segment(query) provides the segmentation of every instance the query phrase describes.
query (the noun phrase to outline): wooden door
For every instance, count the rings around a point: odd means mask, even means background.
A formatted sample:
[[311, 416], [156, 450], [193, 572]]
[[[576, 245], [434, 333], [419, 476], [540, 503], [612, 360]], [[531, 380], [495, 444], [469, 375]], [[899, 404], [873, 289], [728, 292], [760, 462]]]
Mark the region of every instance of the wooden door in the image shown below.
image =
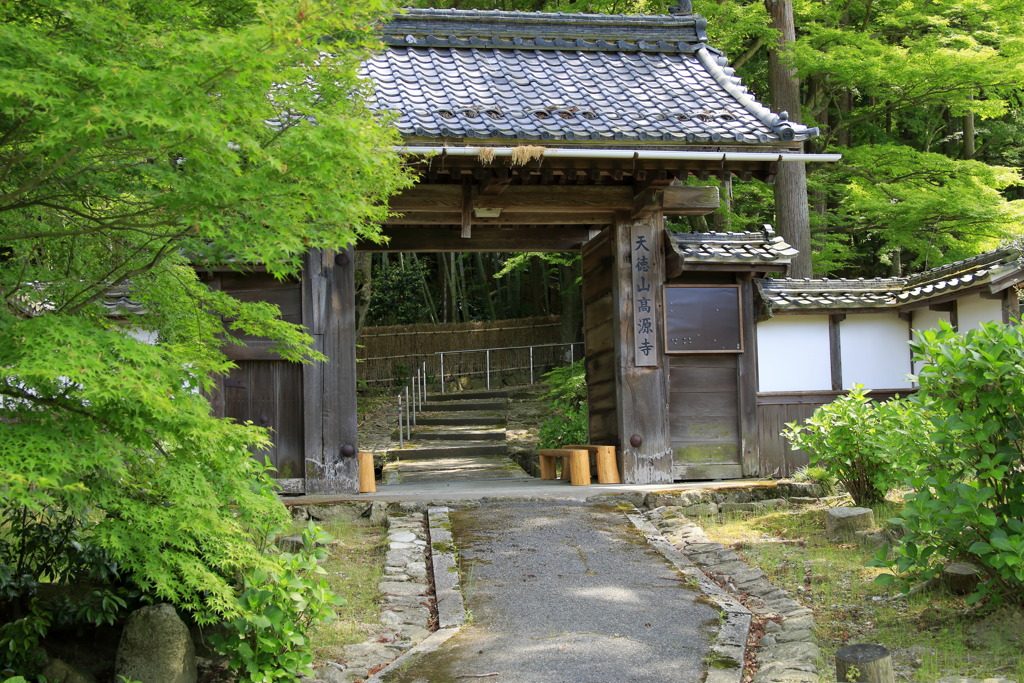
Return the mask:
[[238, 360], [237, 366], [224, 381], [224, 415], [243, 422], [248, 421], [271, 430], [272, 447], [253, 454], [261, 463], [266, 457], [277, 470], [275, 477], [281, 479], [303, 478], [304, 444], [302, 401], [302, 368], [300, 364], [277, 360]]
[[739, 413], [738, 370], [738, 354], [689, 354], [670, 357], [669, 404], [671, 445], [673, 450], [673, 477], [677, 480], [728, 479], [742, 477], [742, 448]]

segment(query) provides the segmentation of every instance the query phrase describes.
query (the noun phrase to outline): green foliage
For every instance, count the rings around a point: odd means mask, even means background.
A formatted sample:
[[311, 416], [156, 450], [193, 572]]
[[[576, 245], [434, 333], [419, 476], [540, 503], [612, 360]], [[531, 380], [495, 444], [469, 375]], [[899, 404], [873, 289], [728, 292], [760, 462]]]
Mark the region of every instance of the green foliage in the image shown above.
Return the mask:
[[891, 567], [910, 581], [938, 576], [946, 562], [963, 559], [982, 565], [989, 576], [971, 598], [972, 602], [987, 595], [1020, 601], [1024, 582], [1024, 372], [1024, 327], [987, 322], [979, 329], [958, 334], [945, 324], [938, 330], [921, 331], [913, 345], [916, 359], [924, 363], [918, 380], [921, 388], [912, 399], [913, 408], [929, 420], [934, 447], [926, 452], [923, 472], [914, 479], [915, 492], [906, 498], [906, 504], [897, 523], [907, 529], [893, 563], [880, 556], [876, 563]]
[[541, 425], [539, 435], [539, 448], [559, 448], [567, 444], [585, 444], [589, 442], [589, 431], [587, 397], [584, 359], [580, 359], [570, 365], [554, 369], [543, 376], [550, 389], [544, 396], [550, 403], [551, 415]]
[[801, 449], [809, 453], [812, 465], [821, 466], [839, 481], [857, 505], [870, 505], [882, 501], [889, 490], [903, 482], [916, 468], [916, 451], [906, 443], [902, 449], [889, 447], [910, 435], [909, 443], [918, 443], [924, 422], [914, 420], [905, 400], [896, 399], [883, 403], [871, 401], [862, 385], [855, 385], [847, 394], [819, 408], [802, 424], [788, 422], [783, 434], [794, 450]]
[[[997, 247], [1000, 241], [1021, 233], [1024, 228], [1024, 203], [1007, 201], [1001, 192], [1022, 181], [1019, 170], [968, 160], [952, 159], [944, 155], [918, 151], [904, 145], [863, 145], [844, 151], [844, 161], [821, 172], [836, 208], [830, 215], [828, 230], [819, 233], [819, 239], [834, 254], [840, 253], [826, 269], [849, 272], [851, 266], [860, 274], [883, 276], [902, 273], [904, 269], [919, 270], [968, 257], [984, 250]], [[858, 262], [868, 245], [873, 256]], [[819, 272], [827, 266], [819, 261]]]
[[[127, 0], [29, 0], [0, 4], [0, 316], [0, 512], [8, 523], [1, 548], [0, 642], [26, 653], [53, 623], [110, 623], [138, 597], [168, 601], [206, 623], [241, 616], [239, 578], [282, 573], [282, 562], [259, 551], [264, 526], [288, 519], [265, 469], [250, 454], [269, 443], [265, 430], [213, 418], [202, 391], [231, 366], [221, 352], [225, 325], [233, 332], [273, 339], [284, 359], [320, 360], [303, 328], [283, 322], [275, 305], [241, 302], [200, 283], [189, 260], [247, 268], [260, 263], [278, 278], [295, 278], [309, 249], [340, 250], [360, 239], [377, 240], [389, 194], [409, 183], [392, 146], [399, 138], [365, 108], [358, 64], [374, 45], [384, 2], [338, 3], [322, 0], [219, 0], [131, 2]], [[40, 601], [33, 593], [43, 584], [66, 586], [103, 567], [107, 573], [73, 602]], [[129, 285], [128, 295], [147, 311], [124, 325], [96, 303]], [[128, 326], [157, 339], [151, 346], [126, 335]], [[295, 583], [296, 596], [315, 587]]]
[[807, 466], [797, 469], [792, 475], [792, 480], [798, 482], [811, 482], [815, 483], [819, 486], [822, 496], [829, 496], [836, 495], [838, 491], [838, 482], [833, 474], [829, 470], [824, 467], [818, 466]]
[[383, 267], [375, 270], [372, 283], [373, 293], [367, 313], [367, 325], [392, 325], [417, 324], [429, 319], [430, 312], [424, 299], [422, 291], [427, 273], [426, 261], [407, 259], [396, 262], [391, 260]]
[[246, 680], [255, 683], [269, 683], [273, 681], [292, 681], [303, 675], [312, 676], [312, 654], [310, 650], [310, 631], [317, 624], [334, 617], [332, 607], [341, 602], [330, 590], [325, 579], [319, 577], [325, 573], [319, 563], [328, 556], [322, 546], [332, 538], [311, 521], [302, 534], [303, 547], [296, 553], [267, 554], [272, 560], [271, 566], [258, 568], [245, 572], [244, 589], [238, 600], [239, 615], [227, 621], [227, 635], [211, 635], [211, 641], [218, 651], [230, 657], [230, 666]]

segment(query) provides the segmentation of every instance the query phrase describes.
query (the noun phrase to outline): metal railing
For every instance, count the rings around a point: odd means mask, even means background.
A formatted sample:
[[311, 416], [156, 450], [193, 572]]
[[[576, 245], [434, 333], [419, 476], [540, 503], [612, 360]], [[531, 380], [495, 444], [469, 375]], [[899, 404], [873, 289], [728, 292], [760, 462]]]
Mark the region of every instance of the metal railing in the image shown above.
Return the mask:
[[[533, 384], [535, 380], [535, 371], [538, 367], [545, 367], [574, 362], [576, 352], [574, 346], [583, 346], [581, 342], [504, 347], [436, 352], [440, 359], [440, 382], [442, 395], [446, 390], [446, 373], [445, 358], [465, 354], [484, 354], [483, 373], [486, 378], [486, 387], [490, 390], [492, 371], [492, 358], [502, 352], [514, 352], [527, 350], [528, 360], [524, 359], [525, 365], [515, 365], [521, 361], [517, 360], [510, 364], [506, 363], [501, 364], [501, 370], [511, 372], [529, 369], [529, 383]], [[449, 369], [452, 377], [480, 374], [480, 370], [471, 370], [461, 373], [459, 369], [452, 370], [452, 364], [449, 360]], [[567, 358], [563, 358], [560, 363], [554, 350], [561, 347], [568, 347]], [[551, 349], [551, 353], [544, 354], [547, 358], [538, 363], [536, 350], [543, 350]]]
[[[446, 392], [446, 375], [445, 358], [462, 354], [484, 354], [484, 360], [481, 371], [478, 364], [469, 363], [469, 369], [460, 366], [452, 372], [452, 361], [447, 365], [452, 377], [482, 375], [486, 376], [486, 386], [490, 390], [492, 371], [492, 358], [506, 352], [525, 352], [522, 366], [515, 364], [521, 361], [513, 356], [513, 362], [501, 364], [500, 372], [529, 371], [529, 383], [534, 384], [537, 369], [574, 362], [577, 356], [575, 347], [583, 342], [536, 345], [436, 352], [440, 359], [440, 382], [442, 395]], [[398, 434], [400, 447], [404, 447], [405, 441], [412, 438], [411, 427], [417, 424], [417, 414], [423, 411], [427, 390], [427, 363], [423, 362], [410, 377], [408, 382], [397, 395]], [[559, 359], [556, 349], [568, 346], [567, 352]]]
[[410, 378], [409, 382], [399, 393], [397, 397], [398, 421], [398, 431], [400, 447], [404, 447], [404, 441], [411, 438], [411, 426], [416, 424], [416, 416], [418, 412], [422, 412], [426, 393], [426, 362], [424, 362]]

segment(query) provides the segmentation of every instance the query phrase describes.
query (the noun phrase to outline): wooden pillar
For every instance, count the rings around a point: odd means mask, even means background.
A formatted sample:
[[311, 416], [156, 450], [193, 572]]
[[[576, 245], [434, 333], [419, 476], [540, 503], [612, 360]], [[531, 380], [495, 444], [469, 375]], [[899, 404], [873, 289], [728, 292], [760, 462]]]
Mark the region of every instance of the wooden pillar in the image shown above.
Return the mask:
[[305, 493], [314, 494], [358, 492], [359, 488], [357, 456], [356, 369], [354, 250], [350, 248], [338, 253], [314, 250], [307, 255], [303, 278], [303, 320], [309, 332], [314, 338], [314, 347], [328, 357], [327, 361], [310, 364], [303, 368], [303, 395], [305, 438]]
[[742, 473], [745, 477], [764, 475], [760, 470], [757, 411], [758, 378], [756, 332], [754, 316], [752, 274], [746, 273], [739, 277], [743, 352], [737, 357], [737, 387]]
[[615, 333], [616, 377], [616, 417], [623, 482], [629, 484], [672, 483], [672, 453], [668, 425], [668, 384], [667, 361], [663, 351], [663, 331], [664, 309], [663, 292], [664, 274], [663, 219], [661, 213], [656, 211], [643, 217], [619, 220], [614, 227], [612, 246], [614, 263], [612, 300], [619, 311], [611, 317]]

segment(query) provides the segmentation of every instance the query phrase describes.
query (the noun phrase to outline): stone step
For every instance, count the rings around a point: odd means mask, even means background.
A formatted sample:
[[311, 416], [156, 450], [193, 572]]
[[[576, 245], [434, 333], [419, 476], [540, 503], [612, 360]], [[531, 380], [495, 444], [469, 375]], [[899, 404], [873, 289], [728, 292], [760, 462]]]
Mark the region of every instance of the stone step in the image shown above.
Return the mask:
[[443, 412], [466, 411], [476, 412], [483, 411], [503, 411], [506, 407], [506, 401], [476, 400], [470, 401], [430, 402], [423, 403], [422, 412]]
[[507, 399], [510, 395], [510, 391], [506, 389], [498, 389], [496, 390], [478, 390], [453, 392], [444, 394], [436, 393], [427, 393], [426, 400], [434, 402], [444, 402], [461, 401], [485, 399]]
[[505, 441], [506, 435], [504, 429], [488, 430], [475, 430], [437, 429], [417, 429], [414, 425], [411, 440], [448, 441]]
[[505, 424], [505, 417], [498, 415], [469, 415], [460, 413], [452, 414], [430, 415], [421, 413], [417, 418], [414, 427], [421, 426], [432, 426], [436, 425], [445, 426], [490, 426], [503, 427]]
[[487, 456], [505, 456], [508, 448], [504, 442], [491, 442], [482, 441], [478, 442], [443, 443], [427, 445], [418, 445], [408, 448], [390, 449], [386, 455], [391, 459], [410, 460], [439, 458], [451, 458]]

